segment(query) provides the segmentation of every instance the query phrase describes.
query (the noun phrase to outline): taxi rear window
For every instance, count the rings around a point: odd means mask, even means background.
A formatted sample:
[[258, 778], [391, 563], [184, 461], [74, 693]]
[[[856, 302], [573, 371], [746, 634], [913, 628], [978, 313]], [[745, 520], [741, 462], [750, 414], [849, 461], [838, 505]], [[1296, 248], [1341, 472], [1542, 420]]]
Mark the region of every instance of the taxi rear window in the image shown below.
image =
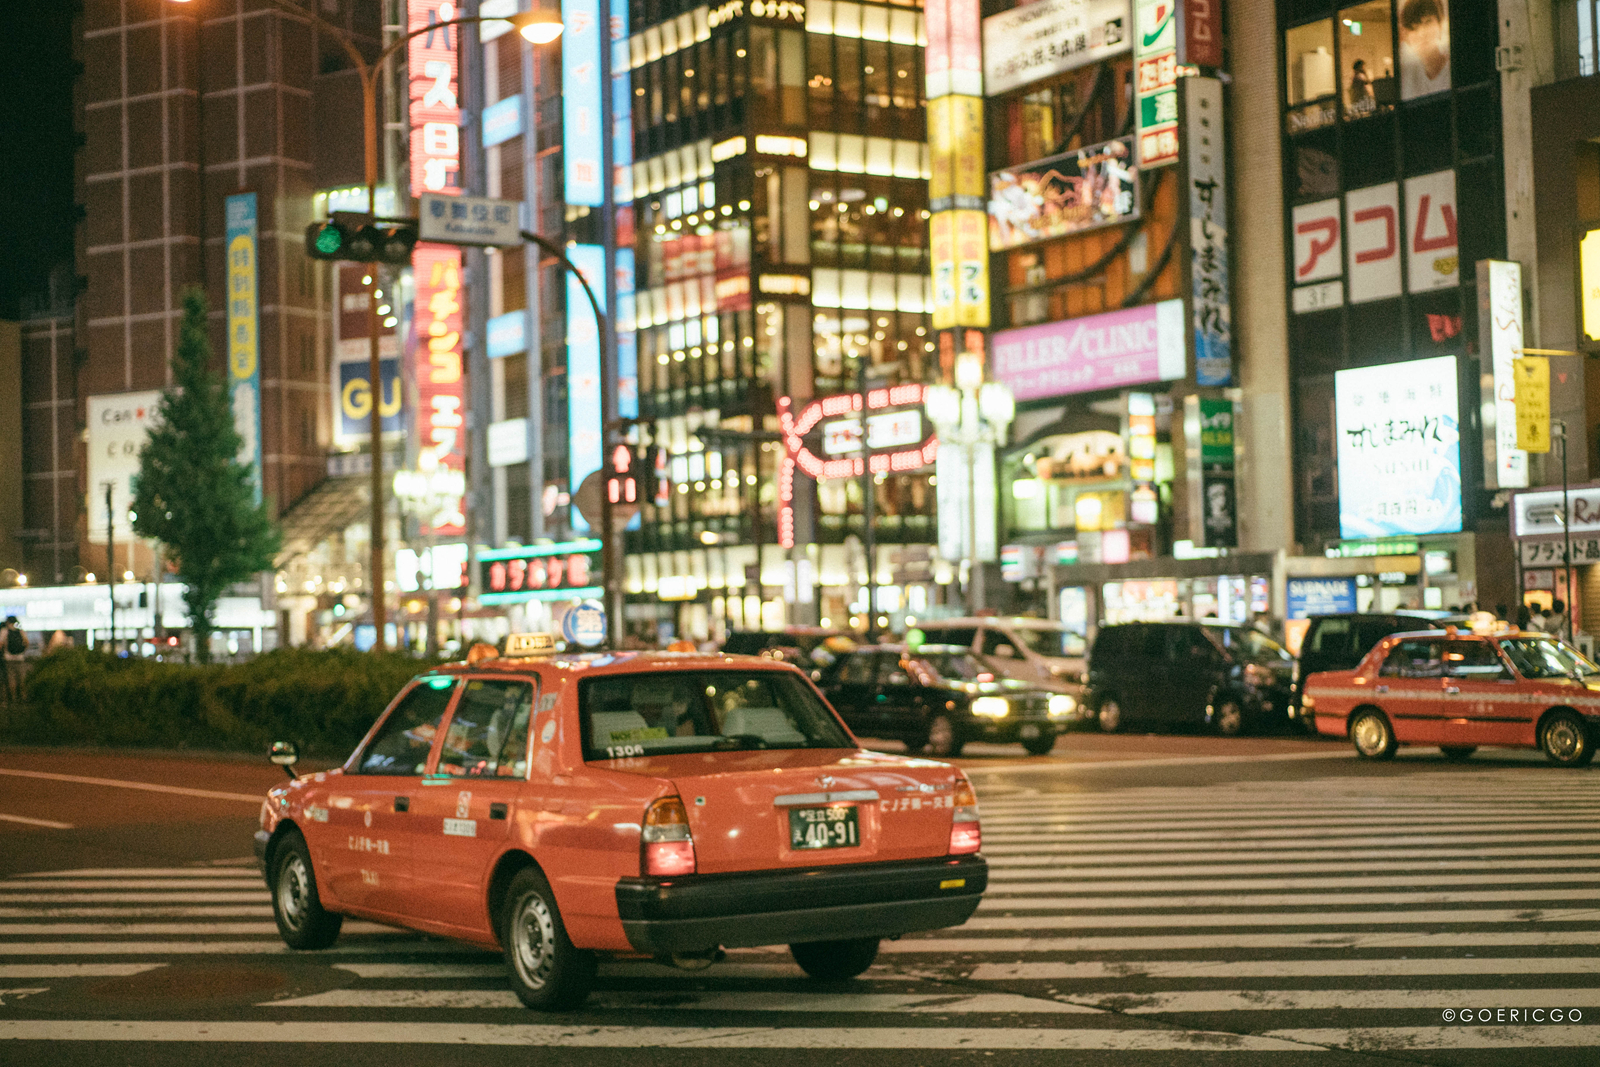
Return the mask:
[[841, 748], [854, 746], [829, 709], [802, 679], [785, 671], [718, 671], [680, 671], [583, 679], [579, 686], [579, 701], [586, 760], [598, 760], [679, 752], [754, 749]]

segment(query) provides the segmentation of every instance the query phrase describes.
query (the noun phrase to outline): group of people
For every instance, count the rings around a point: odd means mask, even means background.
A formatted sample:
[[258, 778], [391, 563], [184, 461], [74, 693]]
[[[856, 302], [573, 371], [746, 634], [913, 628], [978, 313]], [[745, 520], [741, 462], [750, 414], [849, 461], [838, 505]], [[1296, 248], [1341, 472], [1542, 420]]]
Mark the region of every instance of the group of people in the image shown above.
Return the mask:
[[1567, 625], [1566, 606], [1561, 599], [1553, 599], [1549, 610], [1545, 611], [1538, 605], [1524, 605], [1518, 608], [1516, 625], [1519, 630], [1537, 631], [1559, 636], [1565, 635]]

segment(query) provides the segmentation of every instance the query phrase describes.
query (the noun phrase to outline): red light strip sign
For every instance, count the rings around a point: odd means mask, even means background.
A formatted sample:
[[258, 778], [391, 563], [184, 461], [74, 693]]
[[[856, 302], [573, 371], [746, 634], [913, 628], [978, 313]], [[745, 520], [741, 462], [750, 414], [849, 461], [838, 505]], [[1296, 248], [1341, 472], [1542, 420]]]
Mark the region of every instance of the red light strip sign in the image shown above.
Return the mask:
[[837, 458], [821, 458], [806, 444], [804, 439], [825, 418], [841, 416], [867, 419], [869, 444], [873, 437], [873, 421], [887, 417], [901, 426], [910, 422], [900, 416], [914, 414], [923, 426], [930, 426], [920, 408], [923, 398], [923, 385], [914, 383], [870, 390], [866, 393], [840, 394], [811, 401], [795, 416], [792, 398], [784, 397], [778, 400], [779, 418], [785, 442], [785, 455], [778, 473], [779, 507], [779, 545], [791, 549], [795, 543], [793, 503], [796, 470], [815, 480], [859, 476], [869, 471], [875, 474], [916, 470], [933, 462], [937, 452], [937, 437], [931, 432], [911, 447], [896, 448]]

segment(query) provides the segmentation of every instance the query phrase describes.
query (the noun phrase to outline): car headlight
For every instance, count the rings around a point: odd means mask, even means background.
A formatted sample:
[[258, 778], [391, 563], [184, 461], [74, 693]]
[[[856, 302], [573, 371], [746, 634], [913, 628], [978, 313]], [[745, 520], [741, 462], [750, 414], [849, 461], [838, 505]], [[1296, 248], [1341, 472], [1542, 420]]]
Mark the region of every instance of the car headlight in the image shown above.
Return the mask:
[[1002, 718], [1008, 716], [1010, 709], [1008, 701], [1001, 697], [988, 696], [973, 699], [970, 710], [973, 715], [990, 718]]
[[1064, 717], [1069, 716], [1075, 711], [1077, 704], [1076, 700], [1069, 694], [1054, 694], [1049, 697], [1048, 708], [1049, 717]]

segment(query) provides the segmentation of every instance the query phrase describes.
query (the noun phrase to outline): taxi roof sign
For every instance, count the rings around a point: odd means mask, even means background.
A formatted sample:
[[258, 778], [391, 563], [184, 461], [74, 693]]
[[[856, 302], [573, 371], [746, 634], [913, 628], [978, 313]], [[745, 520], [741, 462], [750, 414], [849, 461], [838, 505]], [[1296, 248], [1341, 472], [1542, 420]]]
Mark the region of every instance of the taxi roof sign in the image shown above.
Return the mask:
[[505, 654], [508, 657], [529, 656], [555, 652], [555, 641], [553, 635], [546, 633], [514, 633], [507, 636]]

